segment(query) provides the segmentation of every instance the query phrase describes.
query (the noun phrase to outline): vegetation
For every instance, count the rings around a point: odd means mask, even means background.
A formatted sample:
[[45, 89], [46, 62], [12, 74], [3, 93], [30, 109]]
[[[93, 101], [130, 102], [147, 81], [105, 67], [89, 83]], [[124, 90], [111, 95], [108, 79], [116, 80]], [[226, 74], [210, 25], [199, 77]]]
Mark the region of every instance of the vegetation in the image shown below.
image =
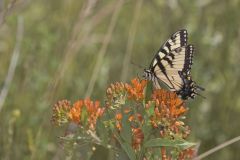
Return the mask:
[[[100, 104], [104, 104], [105, 91], [110, 84], [118, 81], [129, 82], [131, 78], [142, 74], [143, 69], [131, 64], [131, 61], [147, 68], [159, 47], [171, 34], [179, 29], [184, 28], [188, 29], [190, 42], [194, 44], [196, 51], [194, 57], [194, 64], [192, 69], [193, 79], [206, 89], [204, 93], [205, 99], [197, 98], [187, 102], [188, 110], [186, 122], [191, 128], [191, 135], [187, 138], [191, 142], [199, 142], [198, 155], [239, 135], [240, 91], [239, 53], [240, 47], [240, 1], [236, 0], [228, 1], [223, 0], [183, 1], [172, 0], [166, 1], [155, 0], [139, 1], [122, 0], [116, 1], [103, 1], [93, 0], [81, 1], [37, 0], [33, 1], [23, 0], [5, 0], [0, 2], [0, 93], [0, 159], [66, 159], [68, 154], [63, 152], [62, 140], [58, 138], [67, 129], [55, 127], [51, 124], [52, 107], [59, 99], [67, 99], [72, 102], [89, 97], [101, 100]], [[223, 159], [238, 159], [240, 155], [238, 151], [240, 143], [238, 142], [208, 156], [208, 160]], [[104, 147], [98, 147], [90, 159], [106, 159], [108, 152]], [[80, 153], [78, 148], [74, 148], [74, 154]]]
[[[173, 159], [184, 160], [191, 159], [196, 156], [197, 148], [194, 149], [195, 143], [191, 143], [186, 140], [190, 133], [189, 127], [182, 121], [187, 118], [184, 115], [187, 111], [185, 104], [174, 92], [166, 91], [162, 89], [152, 91], [152, 88], [146, 87], [147, 81], [143, 80], [133, 79], [131, 84], [117, 82], [117, 83], [111, 85], [107, 90], [105, 102], [102, 108], [98, 100], [94, 102], [88, 98], [84, 100], [79, 100], [72, 105], [69, 101], [65, 100], [59, 101], [53, 108], [53, 113], [52, 120], [55, 125], [61, 126], [65, 124], [71, 125], [71, 123], [75, 124], [74, 129], [67, 129], [66, 134], [61, 138], [63, 141], [64, 147], [67, 151], [72, 150], [77, 146], [79, 146], [79, 158], [73, 153], [68, 153], [69, 158], [78, 159], [91, 159], [92, 154], [96, 151], [96, 146], [101, 146], [107, 150], [109, 154], [108, 159], [123, 159], [123, 157], [133, 160], [159, 159], [166, 160]], [[81, 152], [87, 145], [87, 149], [86, 153]], [[66, 148], [66, 143], [70, 147]], [[144, 88], [151, 88], [147, 90]]]

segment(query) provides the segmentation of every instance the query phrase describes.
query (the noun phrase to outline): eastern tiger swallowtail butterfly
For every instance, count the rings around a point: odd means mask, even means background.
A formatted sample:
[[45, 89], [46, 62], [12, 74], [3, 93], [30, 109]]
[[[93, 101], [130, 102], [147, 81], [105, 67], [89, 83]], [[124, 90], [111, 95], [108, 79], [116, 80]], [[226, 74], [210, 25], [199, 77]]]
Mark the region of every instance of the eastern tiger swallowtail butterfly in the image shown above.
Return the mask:
[[149, 69], [144, 69], [144, 78], [152, 81], [155, 88], [157, 89], [161, 88], [160, 86], [160, 82], [163, 82], [171, 91], [175, 91], [182, 99], [194, 98], [196, 94], [197, 95], [201, 95], [196, 91], [205, 89], [199, 86], [192, 80], [191, 73], [191, 69], [194, 50], [193, 45], [187, 43], [188, 35], [187, 30], [183, 29], [173, 34], [161, 47], [154, 57], [150, 65]]

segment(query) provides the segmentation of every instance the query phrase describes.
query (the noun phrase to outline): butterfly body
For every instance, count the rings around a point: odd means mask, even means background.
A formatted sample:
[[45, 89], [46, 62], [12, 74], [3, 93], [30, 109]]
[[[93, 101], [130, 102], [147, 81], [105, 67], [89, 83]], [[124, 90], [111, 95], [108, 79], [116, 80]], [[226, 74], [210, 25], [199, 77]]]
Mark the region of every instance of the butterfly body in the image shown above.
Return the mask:
[[203, 88], [198, 86], [192, 79], [191, 74], [191, 69], [194, 50], [193, 45], [187, 43], [187, 36], [188, 38], [187, 30], [183, 29], [173, 34], [161, 47], [154, 57], [150, 65], [149, 69], [145, 69], [143, 77], [146, 79], [151, 80], [156, 89], [162, 88], [161, 87], [159, 82], [163, 82], [171, 91], [175, 91], [182, 99], [194, 98], [197, 94], [198, 96], [197, 90], [203, 90]]

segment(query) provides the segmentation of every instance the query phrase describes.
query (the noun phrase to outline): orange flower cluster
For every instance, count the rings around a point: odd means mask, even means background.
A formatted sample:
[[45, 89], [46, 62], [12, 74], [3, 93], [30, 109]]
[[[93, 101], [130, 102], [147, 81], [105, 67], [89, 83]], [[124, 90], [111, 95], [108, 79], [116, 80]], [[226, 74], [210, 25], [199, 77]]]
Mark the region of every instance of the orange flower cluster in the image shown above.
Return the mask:
[[125, 92], [125, 84], [121, 82], [122, 83], [116, 82], [115, 84], [111, 84], [109, 88], [107, 90], [107, 97], [111, 97], [110, 98], [113, 96], [117, 96], [117, 95]]
[[[156, 103], [156, 107], [157, 105], [158, 109], [161, 109], [161, 113], [164, 113], [166, 116], [170, 116], [172, 118], [176, 118], [180, 116], [181, 115], [186, 112], [186, 107], [185, 109], [184, 103], [176, 94], [176, 93], [168, 91], [161, 89], [159, 90], [155, 90], [152, 97], [153, 97], [153, 99]], [[165, 117], [167, 118], [169, 117]]]
[[122, 83], [116, 82], [115, 84], [111, 84], [109, 88], [107, 89], [106, 94], [107, 96], [106, 107], [108, 107], [112, 109], [120, 108], [119, 107], [119, 105], [125, 103], [126, 97], [125, 98], [126, 93], [125, 84], [121, 82]]
[[140, 81], [139, 79], [135, 78], [131, 80], [132, 85], [126, 84], [126, 88], [128, 93], [128, 95], [130, 99], [134, 99], [138, 101], [143, 99], [144, 97], [144, 92], [143, 94], [144, 89], [146, 86], [147, 82], [146, 80], [142, 80]]
[[[158, 128], [160, 126], [167, 126], [160, 132], [161, 136], [167, 135], [171, 135], [172, 133], [176, 134], [182, 132], [181, 135], [187, 136], [190, 133], [189, 128], [181, 121], [177, 119], [184, 114], [187, 110], [184, 105], [184, 102], [173, 92], [168, 91], [161, 89], [159, 90], [155, 90], [152, 96], [152, 101], [149, 101], [146, 105], [146, 109], [149, 109], [152, 103], [154, 103], [154, 113], [151, 118], [151, 123], [154, 128]], [[179, 128], [183, 128], [184, 126], [185, 128], [184, 132]]]
[[[186, 149], [180, 152], [177, 157], [177, 160], [189, 160], [193, 159], [196, 153], [196, 152], [193, 148], [190, 148]], [[161, 147], [161, 152], [162, 160], [173, 160], [172, 156], [170, 154], [169, 156], [166, 148], [167, 147]], [[176, 159], [175, 157], [174, 159]]]
[[53, 110], [52, 120], [51, 120], [54, 124], [59, 125], [63, 124], [68, 122], [68, 117], [67, 113], [68, 113], [71, 107], [71, 105], [69, 101], [65, 100], [60, 100], [62, 101], [59, 101], [54, 105]]
[[130, 82], [133, 84], [129, 84], [120, 82], [121, 83], [117, 82], [115, 84], [111, 84], [109, 88], [107, 90], [107, 98], [106, 105], [107, 107], [111, 107], [113, 109], [119, 108], [119, 105], [124, 104], [125, 104], [126, 100], [134, 100], [138, 101], [143, 99], [144, 97], [144, 89], [147, 83], [147, 81], [145, 80], [140, 80], [136, 78], [135, 78]]
[[87, 122], [88, 128], [94, 130], [95, 128], [96, 122], [98, 118], [102, 116], [104, 112], [104, 108], [101, 108], [100, 106], [100, 102], [98, 101], [93, 102], [88, 98], [84, 100], [80, 100], [76, 102], [70, 110], [68, 115], [71, 122], [72, 121], [76, 123], [81, 124], [82, 124], [85, 122]]
[[[144, 135], [142, 131], [138, 126], [136, 129], [136, 126], [132, 125], [133, 124], [135, 123], [136, 124], [139, 122], [143, 123], [143, 118], [141, 114], [137, 113], [134, 115], [130, 115], [128, 118], [129, 123], [131, 123], [131, 127], [132, 133], [132, 145], [134, 149], [139, 149], [144, 139]], [[118, 131], [121, 131], [122, 129], [122, 122], [121, 122], [123, 117], [122, 113], [118, 113], [115, 115], [116, 123], [116, 129], [117, 127]], [[126, 114], [130, 112], [130, 110], [129, 109], [125, 109], [124, 112]]]

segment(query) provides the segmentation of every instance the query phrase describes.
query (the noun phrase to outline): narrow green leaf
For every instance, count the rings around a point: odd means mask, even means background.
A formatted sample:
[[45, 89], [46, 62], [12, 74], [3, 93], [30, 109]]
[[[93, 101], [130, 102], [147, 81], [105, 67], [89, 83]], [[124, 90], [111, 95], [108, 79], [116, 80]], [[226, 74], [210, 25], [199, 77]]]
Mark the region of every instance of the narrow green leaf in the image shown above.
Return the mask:
[[122, 123], [122, 129], [120, 133], [121, 137], [125, 140], [124, 141], [129, 143], [130, 145], [132, 138], [132, 136], [131, 125], [128, 119], [128, 114], [123, 114]]
[[109, 130], [106, 128], [101, 120], [97, 120], [96, 126], [97, 134], [103, 142], [104, 144], [105, 146], [109, 140]]
[[83, 123], [84, 127], [87, 123], [87, 118], [88, 116], [87, 111], [85, 107], [83, 107], [82, 110], [81, 116], [81, 120], [79, 120]]
[[151, 97], [153, 90], [153, 86], [151, 82], [149, 83], [148, 83], [145, 90], [145, 96], [146, 94], [145, 99], [146, 102], [150, 100], [151, 98]]
[[197, 144], [193, 143], [192, 143], [185, 140], [173, 140], [158, 138], [154, 139], [152, 139], [146, 142], [145, 145], [146, 148], [151, 147], [160, 147], [162, 146], [173, 147], [181, 149], [186, 149], [195, 145]]
[[154, 113], [155, 103], [153, 101], [150, 105], [150, 106], [147, 110], [147, 114], [148, 116], [152, 116]]
[[130, 160], [136, 160], [136, 156], [134, 151], [131, 146], [131, 145], [125, 142], [123, 142], [119, 136], [116, 136], [116, 137], [118, 140], [121, 146], [128, 156]]
[[178, 146], [182, 149], [186, 149], [192, 147], [196, 145], [196, 143], [186, 141], [182, 143], [179, 143]]
[[[152, 128], [153, 127], [149, 124], [145, 123], [141, 128], [143, 132], [144, 136], [144, 137], [148, 137], [150, 135]], [[147, 121], [146, 120], [146, 122], [147, 122]]]

